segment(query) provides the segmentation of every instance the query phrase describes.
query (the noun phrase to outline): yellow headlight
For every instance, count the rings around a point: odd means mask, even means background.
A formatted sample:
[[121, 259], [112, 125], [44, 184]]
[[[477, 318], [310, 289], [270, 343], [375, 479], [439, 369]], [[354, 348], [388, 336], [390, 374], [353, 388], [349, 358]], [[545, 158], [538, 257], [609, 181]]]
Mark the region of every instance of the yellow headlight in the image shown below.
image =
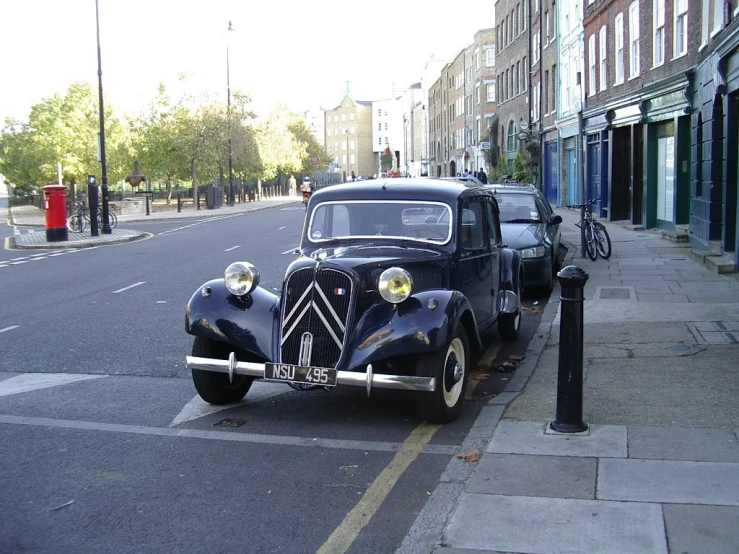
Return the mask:
[[397, 304], [404, 301], [411, 295], [413, 286], [412, 278], [406, 270], [397, 267], [393, 267], [386, 270], [381, 274], [378, 283], [378, 290], [383, 299], [389, 302]]
[[259, 273], [255, 266], [247, 262], [236, 262], [231, 264], [226, 268], [224, 277], [226, 287], [230, 293], [238, 296], [242, 296], [252, 291], [259, 284]]

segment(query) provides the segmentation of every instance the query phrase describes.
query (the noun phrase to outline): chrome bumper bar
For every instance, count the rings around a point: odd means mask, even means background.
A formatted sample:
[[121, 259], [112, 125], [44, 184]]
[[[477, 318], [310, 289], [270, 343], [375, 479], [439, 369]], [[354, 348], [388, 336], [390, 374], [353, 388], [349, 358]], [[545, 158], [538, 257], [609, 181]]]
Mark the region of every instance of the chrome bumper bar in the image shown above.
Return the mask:
[[[411, 376], [379, 374], [374, 373], [370, 363], [364, 373], [337, 370], [337, 385], [362, 386], [366, 388], [368, 395], [373, 387], [428, 392], [435, 392], [435, 378]], [[206, 371], [225, 373], [231, 375], [243, 375], [261, 378], [265, 378], [265, 364], [259, 363], [237, 361], [232, 352], [228, 360], [206, 358], [191, 356], [186, 356], [185, 360], [187, 369], [196, 369]]]

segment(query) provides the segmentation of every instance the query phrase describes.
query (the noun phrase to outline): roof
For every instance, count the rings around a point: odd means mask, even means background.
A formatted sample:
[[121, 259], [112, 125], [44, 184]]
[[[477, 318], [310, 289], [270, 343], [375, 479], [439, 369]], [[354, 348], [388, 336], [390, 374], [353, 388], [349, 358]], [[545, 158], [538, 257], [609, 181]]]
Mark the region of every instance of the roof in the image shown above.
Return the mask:
[[472, 186], [468, 183], [449, 180], [442, 180], [430, 178], [391, 178], [389, 179], [376, 179], [329, 186], [316, 191], [313, 195], [317, 200], [325, 201], [340, 200], [398, 200], [441, 201], [451, 204], [456, 202], [459, 197], [478, 194], [488, 194], [492, 197], [492, 191], [483, 187]]

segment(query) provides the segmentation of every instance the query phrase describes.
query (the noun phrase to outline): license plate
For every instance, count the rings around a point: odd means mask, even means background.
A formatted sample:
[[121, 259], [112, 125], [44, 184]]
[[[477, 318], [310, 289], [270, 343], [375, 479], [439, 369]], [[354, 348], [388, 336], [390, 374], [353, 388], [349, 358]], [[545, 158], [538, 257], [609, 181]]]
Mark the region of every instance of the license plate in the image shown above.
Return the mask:
[[337, 379], [337, 370], [328, 368], [311, 367], [289, 364], [265, 363], [265, 379], [275, 380], [280, 381], [301, 383], [324, 386], [335, 386]]

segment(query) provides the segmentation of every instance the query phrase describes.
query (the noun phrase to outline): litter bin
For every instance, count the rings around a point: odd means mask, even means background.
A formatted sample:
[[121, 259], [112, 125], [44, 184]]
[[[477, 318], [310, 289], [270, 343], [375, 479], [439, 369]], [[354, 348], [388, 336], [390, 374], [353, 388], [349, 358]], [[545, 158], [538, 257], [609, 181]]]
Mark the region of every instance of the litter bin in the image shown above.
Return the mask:
[[68, 231], [66, 223], [67, 219], [66, 190], [66, 186], [62, 185], [55, 184], [42, 187], [44, 195], [46, 238], [48, 242], [68, 241]]
[[206, 200], [206, 209], [220, 209], [222, 206], [222, 202], [223, 200], [221, 187], [213, 185], [207, 189]]

